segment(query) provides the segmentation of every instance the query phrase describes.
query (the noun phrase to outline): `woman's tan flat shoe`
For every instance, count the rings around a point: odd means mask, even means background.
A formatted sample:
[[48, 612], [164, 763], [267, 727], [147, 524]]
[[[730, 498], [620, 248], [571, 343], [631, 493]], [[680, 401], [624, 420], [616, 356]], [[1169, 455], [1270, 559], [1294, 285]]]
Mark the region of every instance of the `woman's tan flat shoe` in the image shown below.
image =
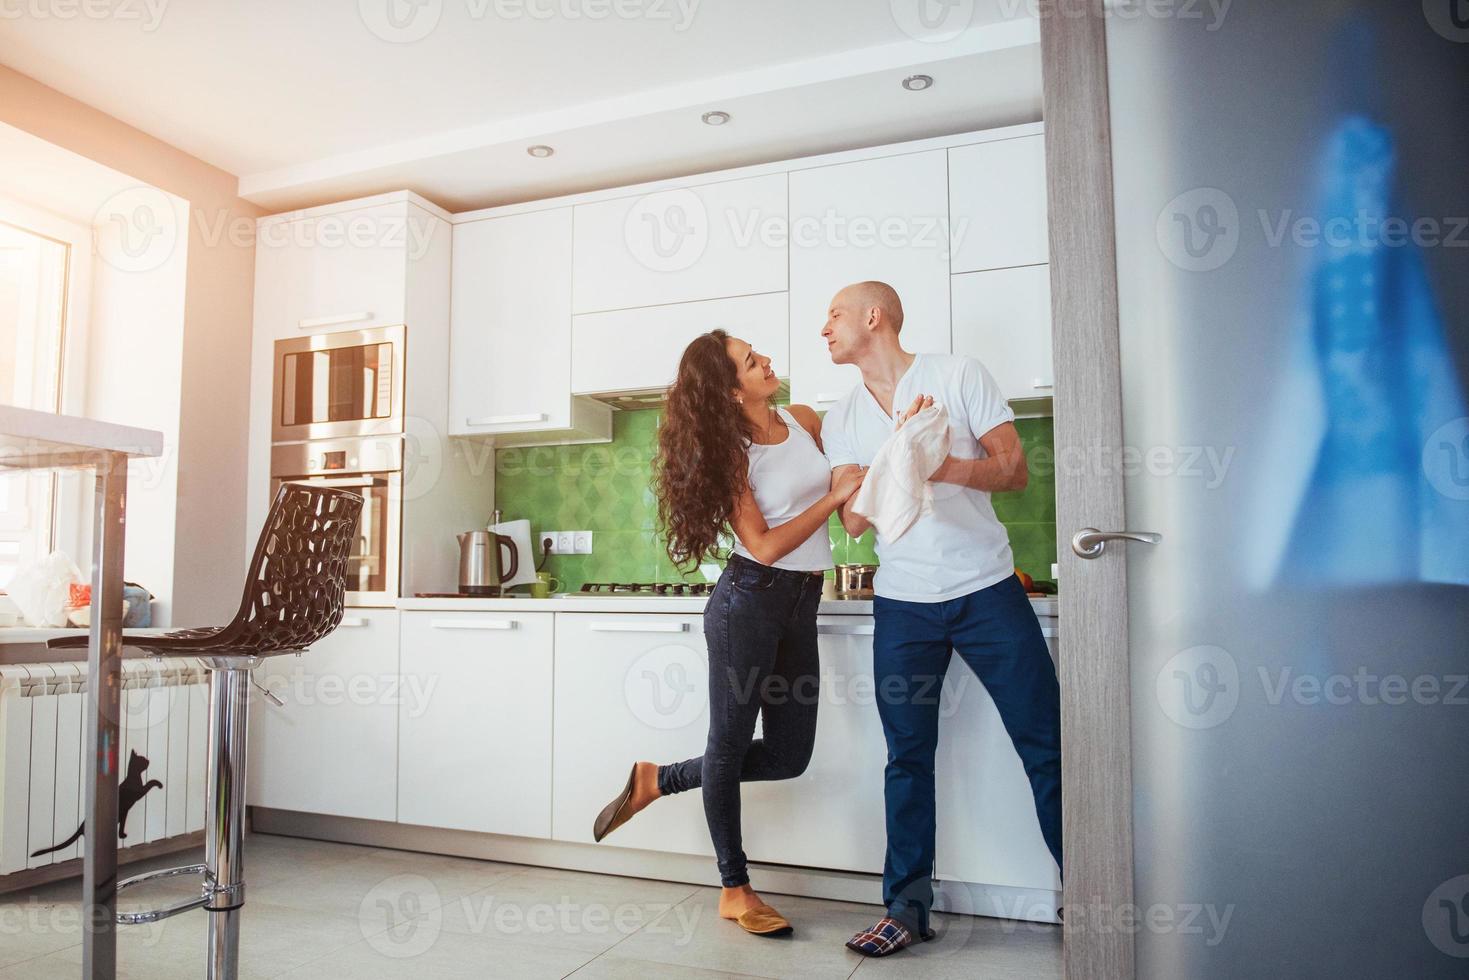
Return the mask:
[[741, 913], [735, 920], [740, 927], [751, 934], [762, 936], [778, 936], [788, 934], [793, 931], [792, 924], [769, 905], [761, 905]]
[[624, 788], [599, 814], [594, 823], [594, 841], [599, 842], [628, 821], [633, 814], [627, 811], [634, 787], [637, 769], [636, 763], [634, 763]]

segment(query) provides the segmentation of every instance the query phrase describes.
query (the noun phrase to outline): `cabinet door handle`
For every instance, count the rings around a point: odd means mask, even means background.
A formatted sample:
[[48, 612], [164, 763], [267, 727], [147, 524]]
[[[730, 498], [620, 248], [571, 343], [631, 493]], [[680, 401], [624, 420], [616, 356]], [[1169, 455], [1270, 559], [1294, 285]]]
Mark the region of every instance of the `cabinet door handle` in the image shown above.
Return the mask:
[[465, 422], [466, 426], [486, 426], [545, 422], [548, 416], [544, 413], [528, 413], [526, 414], [518, 414], [491, 416], [476, 418], [466, 418]]
[[644, 624], [632, 623], [605, 622], [591, 624], [589, 628], [596, 632], [668, 633], [682, 633], [690, 631], [688, 622], [670, 623], [648, 623]]
[[875, 629], [874, 624], [818, 624], [817, 629], [818, 634], [837, 635], [874, 635]]
[[518, 627], [518, 620], [454, 620], [436, 619], [430, 621], [431, 627], [437, 629], [484, 630], [512, 630]]
[[362, 627], [367, 625], [366, 619], [362, 617], [343, 617], [340, 621], [338, 627]]
[[837, 402], [843, 397], [845, 393], [829, 393], [817, 393], [814, 398], [815, 402], [824, 404]]
[[298, 323], [298, 329], [304, 330], [372, 320], [374, 314], [369, 311], [363, 311], [322, 317], [300, 319]]
[[1044, 389], [1049, 389], [1054, 387], [1053, 381], [1041, 378], [1037, 378], [1033, 380], [1032, 388], [1037, 390]]

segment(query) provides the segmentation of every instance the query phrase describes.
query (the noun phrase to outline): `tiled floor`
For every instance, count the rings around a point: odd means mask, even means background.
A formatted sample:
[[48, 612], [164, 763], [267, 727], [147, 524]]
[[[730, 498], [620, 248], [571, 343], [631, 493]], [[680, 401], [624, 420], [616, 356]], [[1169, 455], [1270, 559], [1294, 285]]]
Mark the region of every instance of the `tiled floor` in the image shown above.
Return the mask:
[[[247, 843], [248, 900], [242, 921], [242, 977], [323, 980], [538, 978], [653, 980], [660, 978], [898, 978], [1042, 980], [1061, 977], [1059, 928], [968, 917], [940, 917], [941, 939], [881, 961], [865, 960], [842, 947], [849, 935], [875, 918], [876, 907], [795, 897], [767, 896], [797, 926], [794, 936], [776, 939], [753, 938], [717, 916], [714, 888], [441, 857], [277, 837], [254, 836]], [[73, 881], [0, 898], [0, 980], [73, 980], [80, 972], [79, 884]], [[123, 927], [119, 939], [119, 976], [128, 980], [193, 980], [203, 975], [205, 915], [197, 910], [151, 926]], [[143, 908], [181, 897], [190, 887], [166, 885], [128, 893], [124, 907]], [[198, 860], [185, 854], [155, 863], [159, 866]]]

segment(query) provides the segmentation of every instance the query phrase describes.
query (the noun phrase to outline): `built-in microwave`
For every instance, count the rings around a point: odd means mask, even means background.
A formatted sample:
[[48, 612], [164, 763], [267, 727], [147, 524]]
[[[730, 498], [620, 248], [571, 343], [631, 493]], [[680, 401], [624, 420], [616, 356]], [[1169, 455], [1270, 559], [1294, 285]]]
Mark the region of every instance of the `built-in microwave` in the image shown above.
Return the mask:
[[274, 345], [272, 413], [272, 443], [379, 435], [403, 432], [405, 328], [400, 325], [281, 339]]
[[271, 447], [272, 498], [282, 482], [348, 488], [364, 497], [364, 506], [359, 520], [358, 539], [348, 558], [346, 604], [356, 606], [392, 606], [399, 593], [402, 498], [403, 437], [398, 435], [282, 444]]

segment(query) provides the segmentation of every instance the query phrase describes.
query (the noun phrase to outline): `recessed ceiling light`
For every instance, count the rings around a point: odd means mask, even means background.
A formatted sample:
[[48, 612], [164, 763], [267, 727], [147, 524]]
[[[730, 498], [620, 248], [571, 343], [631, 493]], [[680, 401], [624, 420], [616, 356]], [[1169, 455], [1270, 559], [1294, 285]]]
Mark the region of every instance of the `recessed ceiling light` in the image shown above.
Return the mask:
[[934, 81], [931, 76], [923, 74], [917, 74], [906, 77], [902, 82], [902, 86], [909, 91], [923, 91], [933, 86]]
[[730, 113], [723, 111], [717, 110], [704, 113], [701, 118], [706, 125], [715, 126], [721, 126], [729, 122], [731, 118]]
[[526, 152], [530, 155], [537, 158], [547, 158], [554, 155], [555, 149], [547, 145], [539, 144], [528, 147]]

